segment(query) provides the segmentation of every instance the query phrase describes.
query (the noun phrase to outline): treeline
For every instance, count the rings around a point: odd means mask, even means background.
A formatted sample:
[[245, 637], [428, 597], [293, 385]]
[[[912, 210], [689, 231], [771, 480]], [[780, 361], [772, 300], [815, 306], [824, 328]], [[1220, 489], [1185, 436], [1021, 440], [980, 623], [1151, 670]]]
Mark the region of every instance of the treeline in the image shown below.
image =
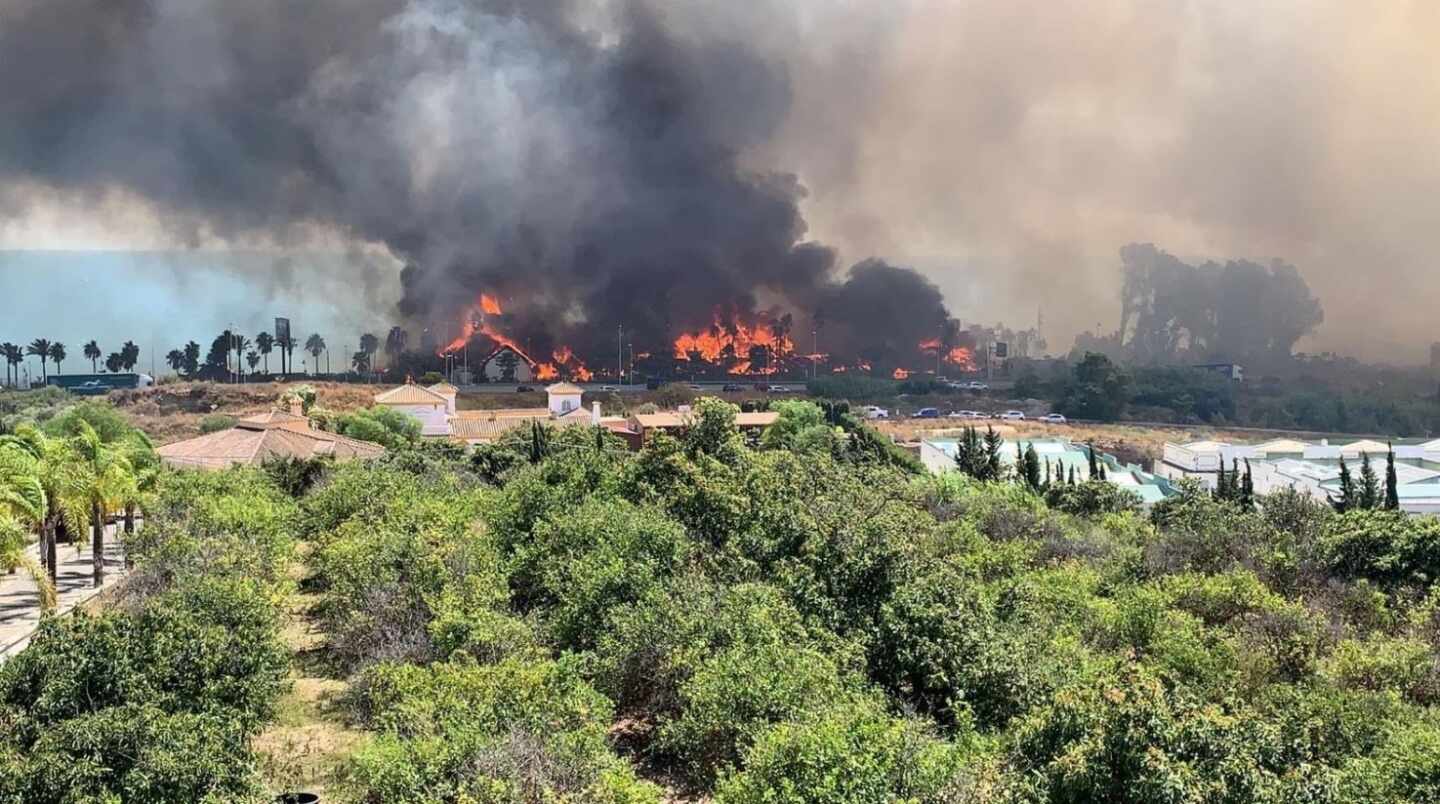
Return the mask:
[[1046, 399], [1068, 417], [1104, 421], [1133, 420], [1330, 432], [1386, 433], [1401, 437], [1440, 434], [1440, 391], [1407, 377], [1357, 370], [1356, 374], [1375, 375], [1372, 382], [1339, 382], [1298, 373], [1290, 378], [1252, 377], [1239, 384], [1208, 370], [1174, 366], [1128, 367], [1120, 365], [1093, 351], [1074, 364], [1022, 365], [1018, 371], [1013, 393], [1018, 398]]

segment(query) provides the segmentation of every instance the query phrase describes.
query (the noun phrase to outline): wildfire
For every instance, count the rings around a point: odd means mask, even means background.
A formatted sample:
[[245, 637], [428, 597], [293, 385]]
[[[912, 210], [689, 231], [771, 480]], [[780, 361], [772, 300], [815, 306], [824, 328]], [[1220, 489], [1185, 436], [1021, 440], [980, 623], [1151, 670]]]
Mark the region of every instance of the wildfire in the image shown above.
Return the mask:
[[895, 368], [892, 375], [895, 380], [904, 380], [908, 379], [911, 373], [910, 371], [902, 368]]
[[748, 360], [752, 347], [762, 347], [776, 354], [783, 355], [793, 351], [793, 342], [783, 333], [776, 330], [765, 317], [750, 326], [735, 317], [725, 322], [717, 312], [711, 326], [706, 329], [682, 334], [674, 340], [674, 356], [677, 360], [690, 361], [694, 353], [707, 362], [716, 362], [723, 357], [732, 357], [744, 361]]
[[513, 339], [496, 329], [485, 316], [502, 316], [502, 307], [495, 297], [482, 293], [473, 306], [466, 313], [462, 323], [462, 334], [438, 351], [441, 356], [449, 355], [461, 349], [477, 335], [483, 335], [493, 341], [497, 347], [508, 347], [531, 367], [536, 380], [554, 380], [560, 378], [562, 370], [568, 377], [582, 382], [591, 381], [593, 374], [574, 354], [569, 346], [558, 346], [552, 353], [553, 362], [542, 363], [534, 359]]
[[539, 364], [535, 367], [535, 378], [538, 380], [551, 380], [558, 379], [559, 375], [558, 370], [553, 364], [547, 363]]
[[488, 315], [502, 315], [503, 311], [497, 299], [487, 294], [482, 293], [480, 299], [479, 305], [483, 312]]
[[946, 348], [939, 338], [933, 338], [919, 342], [918, 347], [921, 351], [933, 354], [942, 354], [944, 362], [954, 365], [966, 371], [976, 370], [972, 351], [967, 348], [958, 346]]

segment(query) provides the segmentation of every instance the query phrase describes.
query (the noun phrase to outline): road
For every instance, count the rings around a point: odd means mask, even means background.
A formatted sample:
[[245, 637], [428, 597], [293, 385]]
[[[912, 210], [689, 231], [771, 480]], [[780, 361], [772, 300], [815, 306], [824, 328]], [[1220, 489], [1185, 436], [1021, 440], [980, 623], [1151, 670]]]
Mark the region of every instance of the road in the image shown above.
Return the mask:
[[[93, 587], [93, 571], [92, 554], [88, 544], [81, 550], [70, 544], [59, 545], [57, 552], [59, 563], [57, 578], [58, 607], [55, 613], [63, 615], [118, 582], [125, 574], [123, 545], [114, 524], [107, 527], [105, 558], [106, 572], [104, 588], [98, 590]], [[14, 574], [0, 574], [0, 662], [17, 653], [27, 645], [41, 618], [38, 594], [29, 575], [18, 569]], [[31, 545], [28, 552], [31, 558], [38, 558], [38, 545]]]

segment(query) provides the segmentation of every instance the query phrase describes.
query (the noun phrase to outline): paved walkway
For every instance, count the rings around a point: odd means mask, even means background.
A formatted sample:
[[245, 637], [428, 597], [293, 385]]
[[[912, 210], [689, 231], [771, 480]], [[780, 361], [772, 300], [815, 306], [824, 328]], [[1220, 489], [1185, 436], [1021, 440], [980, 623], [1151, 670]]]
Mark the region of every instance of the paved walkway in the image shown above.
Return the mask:
[[[22, 650], [28, 643], [40, 620], [39, 598], [31, 577], [21, 568], [12, 575], [0, 573], [0, 661]], [[101, 592], [93, 587], [93, 559], [89, 543], [79, 550], [72, 544], [60, 544], [57, 549], [59, 566], [56, 580], [58, 597], [57, 614], [64, 614]], [[111, 525], [106, 528], [105, 564], [106, 568], [104, 588], [108, 589], [124, 575], [124, 553], [121, 539], [117, 537], [117, 525]], [[32, 558], [38, 558], [38, 544], [32, 544], [27, 551]]]

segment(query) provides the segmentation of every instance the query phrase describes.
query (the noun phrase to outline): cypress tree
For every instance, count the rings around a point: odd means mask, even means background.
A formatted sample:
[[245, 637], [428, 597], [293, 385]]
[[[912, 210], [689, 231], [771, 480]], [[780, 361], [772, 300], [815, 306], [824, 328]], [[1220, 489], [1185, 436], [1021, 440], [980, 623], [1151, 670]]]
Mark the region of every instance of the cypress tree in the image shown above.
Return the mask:
[[1096, 452], [1092, 441], [1091, 443], [1087, 444], [1088, 464], [1088, 479], [1103, 479], [1099, 465]]
[[1027, 446], [1023, 458], [1023, 468], [1025, 481], [1030, 488], [1037, 491], [1042, 489], [1040, 463], [1038, 455], [1032, 444]]
[[1075, 467], [1072, 463], [1068, 470], [1068, 478], [1065, 485], [1072, 486], [1076, 485], [1076, 478]]
[[1251, 463], [1247, 457], [1245, 460], [1245, 472], [1241, 486], [1240, 499], [1241, 508], [1246, 511], [1253, 511], [1255, 507], [1254, 502], [1254, 489]]
[[1228, 492], [1228, 484], [1226, 471], [1222, 460], [1218, 466], [1214, 496], [1218, 500], [1226, 500]]
[[987, 425], [987, 432], [985, 436], [986, 470], [986, 479], [997, 481], [1003, 479], [1004, 475], [1001, 454], [1003, 439], [993, 428]]
[[1368, 510], [1378, 508], [1381, 502], [1381, 495], [1378, 477], [1374, 471], [1367, 453], [1362, 453], [1361, 480], [1359, 492], [1359, 507]]
[[1393, 445], [1391, 443], [1387, 456], [1387, 464], [1385, 486], [1385, 496], [1384, 509], [1389, 510], [1399, 510], [1398, 489], [1398, 482]]
[[1232, 469], [1229, 478], [1230, 487], [1229, 492], [1229, 499], [1233, 501], [1239, 501], [1241, 496], [1239, 464], [1238, 458], [1232, 458]]
[[1339, 513], [1344, 513], [1352, 508], [1355, 503], [1355, 497], [1353, 479], [1342, 454], [1339, 464], [1339, 498], [1331, 498], [1332, 507]]
[[968, 476], [978, 479], [984, 479], [984, 469], [985, 462], [978, 432], [972, 427], [966, 427], [957, 445], [956, 463], [958, 469]]
[[1048, 490], [1052, 483], [1052, 469], [1051, 462], [1048, 458], [1045, 460], [1044, 483], [1044, 488]]

